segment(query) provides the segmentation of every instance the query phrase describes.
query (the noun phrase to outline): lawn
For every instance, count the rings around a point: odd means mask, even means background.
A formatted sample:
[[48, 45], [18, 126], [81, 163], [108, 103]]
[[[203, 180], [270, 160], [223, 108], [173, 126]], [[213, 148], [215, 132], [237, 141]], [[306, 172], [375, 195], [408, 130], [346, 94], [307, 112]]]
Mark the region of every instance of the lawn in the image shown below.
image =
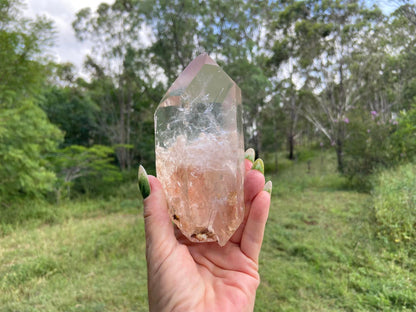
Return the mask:
[[[274, 182], [272, 205], [260, 261], [261, 284], [258, 290], [255, 311], [416, 311], [416, 253], [405, 245], [388, 243], [378, 236], [373, 217], [371, 196], [348, 189], [344, 180], [335, 173], [334, 159], [327, 154], [315, 156], [310, 163], [301, 159], [295, 165], [282, 159], [279, 174], [267, 176]], [[94, 200], [65, 202], [58, 206], [33, 204], [23, 206], [19, 211], [4, 209], [0, 214], [0, 311], [147, 311], [145, 250], [142, 211], [137, 196], [136, 183], [122, 188], [120, 197], [106, 200]]]

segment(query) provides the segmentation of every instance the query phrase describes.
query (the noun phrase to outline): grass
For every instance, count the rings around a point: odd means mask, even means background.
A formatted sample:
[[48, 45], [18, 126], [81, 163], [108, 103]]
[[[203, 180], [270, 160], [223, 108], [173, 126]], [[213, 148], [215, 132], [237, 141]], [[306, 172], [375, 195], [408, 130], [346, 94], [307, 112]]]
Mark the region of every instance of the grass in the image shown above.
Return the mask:
[[335, 173], [335, 161], [329, 155], [325, 154], [314, 159], [309, 165], [305, 162], [288, 167], [275, 177], [271, 177], [274, 183], [271, 209], [260, 262], [260, 272], [263, 279], [258, 291], [255, 311], [416, 311], [416, 269], [415, 252], [401, 244], [392, 245], [379, 239], [375, 229], [371, 195], [347, 189], [347, 182]]
[[1, 251], [2, 257], [0, 274], [3, 278], [0, 285], [2, 295], [0, 301], [1, 311], [102, 311], [106, 310], [131, 311], [146, 311], [146, 301], [145, 262], [142, 255], [143, 245], [143, 236], [139, 219], [130, 215], [116, 214], [116, 215], [91, 218], [80, 220], [69, 220], [61, 225], [46, 226], [32, 231], [17, 231], [1, 242]]
[[[293, 163], [281, 161], [279, 174], [266, 177], [273, 180], [272, 204], [260, 261], [260, 271], [262, 282], [258, 290], [255, 311], [416, 311], [416, 253], [403, 245], [381, 240], [375, 230], [371, 196], [348, 189], [344, 180], [335, 173], [335, 160], [327, 154], [318, 154], [308, 164], [306, 160]], [[0, 213], [0, 311], [147, 311], [146, 284], [146, 272], [143, 221], [135, 183], [120, 188], [121, 196], [104, 200], [92, 200], [65, 202], [58, 206], [33, 204], [23, 206], [19, 209], [3, 209]]]
[[[137, 198], [137, 185], [131, 187], [130, 197], [67, 203], [57, 207], [49, 206], [45, 208], [37, 205], [30, 207], [22, 207], [20, 213], [3, 211], [2, 222], [3, 235], [0, 239], [0, 311], [147, 311], [146, 272], [143, 220], [140, 209], [140, 202]], [[7, 227], [5, 219], [17, 214], [24, 221], [10, 222]]]
[[414, 243], [416, 236], [416, 165], [411, 163], [380, 172], [374, 182], [375, 186], [373, 192], [374, 200], [375, 216], [378, 223], [384, 236], [396, 242], [404, 241], [414, 245], [416, 247]]

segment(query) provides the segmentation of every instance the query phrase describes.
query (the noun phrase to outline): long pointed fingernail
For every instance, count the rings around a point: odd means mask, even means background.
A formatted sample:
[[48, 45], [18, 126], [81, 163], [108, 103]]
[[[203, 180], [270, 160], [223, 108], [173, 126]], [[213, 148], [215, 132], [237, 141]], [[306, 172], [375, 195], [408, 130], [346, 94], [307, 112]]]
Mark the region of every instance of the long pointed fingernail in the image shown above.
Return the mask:
[[268, 181], [265, 185], [263, 189], [263, 190], [267, 192], [271, 195], [272, 193], [272, 182], [270, 181]]
[[249, 160], [253, 163], [255, 158], [255, 152], [253, 148], [250, 148], [245, 151], [245, 158]]
[[146, 198], [150, 195], [151, 190], [147, 174], [143, 166], [141, 165], [139, 166], [138, 175], [138, 181], [139, 189], [144, 200]]
[[254, 163], [252, 167], [252, 169], [260, 171], [264, 176], [264, 164], [262, 159], [258, 158]]

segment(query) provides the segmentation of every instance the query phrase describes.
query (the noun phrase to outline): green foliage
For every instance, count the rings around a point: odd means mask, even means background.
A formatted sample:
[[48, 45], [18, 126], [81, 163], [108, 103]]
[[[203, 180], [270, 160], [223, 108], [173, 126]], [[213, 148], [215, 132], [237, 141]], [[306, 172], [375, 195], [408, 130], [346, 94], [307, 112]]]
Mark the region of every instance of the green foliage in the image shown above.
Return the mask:
[[40, 197], [52, 188], [56, 179], [55, 173], [50, 169], [49, 164], [45, 156], [56, 149], [57, 145], [62, 139], [62, 135], [58, 128], [51, 124], [42, 110], [35, 105], [35, 96], [39, 95], [49, 69], [41, 55], [44, 49], [48, 47], [53, 36], [53, 30], [50, 22], [40, 18], [33, 20], [21, 17], [20, 1], [4, 0], [0, 2], [0, 147], [0, 203], [8, 202], [20, 196]]
[[[105, 135], [106, 141], [100, 143], [109, 145], [123, 144], [134, 145], [132, 150], [117, 149], [117, 157], [120, 167], [130, 169], [136, 159], [150, 164], [154, 161], [152, 136], [153, 128], [153, 112], [168, 86], [196, 55], [203, 51], [217, 54], [217, 60], [241, 87], [243, 95], [246, 128], [251, 129], [258, 118], [258, 107], [263, 105], [266, 90], [270, 84], [262, 68], [262, 61], [259, 53], [260, 27], [267, 12], [266, 3], [243, 1], [168, 1], [153, 0], [149, 1], [115, 1], [112, 5], [102, 3], [95, 12], [88, 8], [79, 11], [73, 25], [78, 38], [82, 40], [90, 40], [96, 48], [93, 55], [87, 57], [86, 64], [94, 79], [86, 86], [91, 99], [100, 106], [99, 118], [99, 132]], [[140, 35], [142, 24], [152, 29], [153, 41], [149, 47], [145, 45]], [[247, 131], [248, 140], [255, 136], [253, 131]], [[114, 62], [122, 66], [117, 67], [113, 66]], [[261, 141], [256, 138], [251, 141]]]
[[38, 94], [48, 71], [48, 67], [43, 64], [41, 56], [44, 50], [50, 46], [54, 33], [51, 22], [43, 18], [32, 19], [22, 18], [20, 10], [21, 2], [13, 0], [1, 0], [0, 5], [0, 76], [0, 102], [1, 106], [8, 105], [14, 105], [23, 99]]
[[61, 198], [62, 192], [66, 187], [66, 196], [70, 196], [70, 188], [76, 180], [88, 177], [88, 184], [92, 184], [93, 189], [104, 185], [101, 183], [93, 183], [100, 180], [104, 183], [113, 183], [121, 180], [121, 175], [119, 169], [113, 164], [114, 160], [114, 148], [100, 145], [94, 145], [90, 147], [71, 145], [71, 146], [58, 150], [56, 154], [51, 157], [51, 161], [54, 165], [59, 178], [57, 190], [58, 202]]
[[373, 111], [372, 112], [359, 110], [356, 110], [349, 115], [349, 121], [347, 128], [349, 135], [345, 145], [344, 154], [345, 152], [344, 160], [345, 164], [344, 171], [344, 175], [351, 181], [349, 182], [362, 190], [368, 191], [371, 187], [371, 174], [378, 168], [390, 167], [394, 165], [393, 159], [395, 154], [394, 146], [391, 140], [391, 136], [396, 130], [395, 120], [383, 120], [382, 116], [377, 112]]
[[[131, 169], [134, 165], [134, 160], [138, 159], [144, 163], [153, 163], [154, 135], [153, 115], [156, 104], [163, 92], [158, 84], [151, 88], [135, 74], [128, 73], [123, 73], [122, 77], [116, 77], [120, 81], [116, 82], [112, 74], [107, 75], [95, 73], [90, 82], [80, 81], [81, 86], [84, 91], [84, 95], [87, 102], [83, 100], [80, 108], [86, 109], [91, 113], [91, 108], [95, 106], [99, 108], [95, 115], [91, 121], [90, 126], [94, 127], [94, 132], [89, 132], [89, 142], [96, 142], [104, 145], [119, 146], [116, 150], [117, 162], [121, 169]], [[90, 60], [90, 65], [100, 71], [102, 67]], [[126, 70], [135, 72], [135, 68], [126, 68]], [[137, 68], [138, 73], [141, 68]], [[91, 102], [91, 106], [87, 103]]]
[[[281, 154], [276, 154], [281, 151], [281, 149], [286, 138], [282, 135], [275, 135], [278, 133], [285, 133], [285, 117], [282, 110], [277, 108], [274, 102], [267, 103], [262, 111], [261, 117], [264, 122], [259, 126], [261, 130], [262, 135], [261, 137], [262, 155], [261, 157], [265, 157], [265, 153], [273, 153], [275, 159], [274, 161], [275, 171], [277, 170], [276, 163]], [[265, 163], [266, 167], [267, 166], [273, 165], [273, 161], [270, 161], [268, 165], [266, 161]]]
[[40, 105], [46, 112], [50, 121], [61, 129], [65, 134], [63, 146], [76, 145], [91, 146], [97, 139], [97, 122], [96, 117], [99, 110], [98, 106], [88, 98], [81, 88], [71, 87], [65, 87], [51, 86], [44, 91], [42, 99], [40, 101]]
[[412, 109], [407, 112], [405, 111], [402, 112], [398, 119], [398, 125], [397, 130], [392, 136], [392, 141], [394, 146], [395, 156], [395, 161], [412, 161], [416, 159], [416, 105], [414, 105]]
[[147, 4], [142, 5], [146, 19], [153, 27], [155, 31], [156, 42], [150, 47], [149, 52], [152, 57], [152, 61], [163, 69], [169, 83], [172, 83], [178, 74], [178, 69], [183, 70], [195, 55], [196, 46], [194, 38], [199, 28], [201, 5], [194, 1], [159, 1], [147, 1]]
[[[285, 109], [287, 120], [296, 122], [288, 122], [289, 134], [289, 148], [293, 149], [293, 138], [297, 135], [293, 130], [297, 120], [294, 116], [301, 114], [320, 132], [327, 137], [335, 149], [338, 159], [338, 168], [339, 172], [344, 172], [344, 144], [348, 135], [342, 122], [347, 116], [351, 109], [360, 105], [358, 101], [365, 91], [358, 95], [358, 91], [362, 85], [368, 86], [369, 82], [361, 72], [357, 74], [352, 70], [356, 64], [360, 69], [367, 68], [367, 64], [361, 65], [358, 56], [366, 50], [365, 44], [374, 37], [374, 33], [381, 33], [377, 27], [382, 22], [384, 17], [378, 8], [367, 8], [364, 1], [283, 1], [282, 10], [276, 13], [277, 21], [269, 26], [269, 34], [274, 40], [270, 62], [275, 71], [271, 73], [273, 78], [279, 81], [278, 90], [279, 96], [286, 93], [291, 102], [282, 97], [283, 106], [291, 109]], [[373, 53], [365, 54], [368, 60]], [[293, 96], [297, 93], [308, 96]]]
[[374, 181], [374, 186], [373, 195], [375, 215], [380, 229], [380, 234], [396, 242], [404, 242], [414, 244], [416, 237], [416, 165], [409, 162], [409, 164], [400, 166], [396, 168], [382, 171], [378, 174]]
[[[223, 66], [228, 75], [238, 84], [242, 92], [242, 96], [243, 112], [246, 132], [245, 135], [245, 140], [246, 146], [253, 146], [259, 152], [261, 152], [261, 136], [250, 133], [256, 120], [261, 120], [259, 112], [259, 107], [264, 107], [264, 99], [266, 96], [267, 89], [271, 87], [270, 83], [261, 67], [255, 62], [250, 62], [246, 59], [242, 59], [237, 62], [230, 63]], [[263, 126], [260, 124], [259, 128]]]
[[[96, 124], [95, 133], [92, 141], [96, 143], [121, 147], [116, 150], [117, 161], [121, 169], [132, 169], [137, 158], [148, 163], [155, 161], [150, 150], [154, 149], [153, 132], [153, 114], [155, 106], [162, 96], [161, 80], [155, 73], [161, 71], [149, 63], [149, 56], [140, 35], [145, 10], [140, 9], [152, 3], [148, 1], [143, 2], [127, 1], [116, 1], [112, 4], [102, 3], [95, 12], [88, 8], [78, 12], [73, 27], [78, 38], [92, 42], [93, 54], [86, 57], [85, 66], [92, 78], [87, 82], [79, 80], [78, 84], [86, 97], [99, 108], [95, 117]], [[127, 146], [135, 148], [123, 148]]]
[[30, 101], [26, 101], [20, 108], [0, 109], [0, 162], [3, 166], [0, 166], [0, 197], [1, 201], [8, 200], [20, 195], [40, 196], [46, 192], [52, 190], [56, 178], [55, 173], [51, 169], [45, 155], [54, 151], [62, 138], [61, 132], [54, 125], [50, 124], [44, 112]]
[[377, 169], [388, 168], [401, 164], [413, 161], [416, 156], [416, 109], [414, 108], [407, 112], [403, 111], [398, 117], [387, 120], [382, 115], [377, 112], [356, 111], [350, 115], [348, 127], [349, 138], [345, 145], [345, 168], [344, 173], [349, 179], [351, 184], [358, 188], [366, 191], [370, 190], [372, 186], [371, 179], [372, 175]]

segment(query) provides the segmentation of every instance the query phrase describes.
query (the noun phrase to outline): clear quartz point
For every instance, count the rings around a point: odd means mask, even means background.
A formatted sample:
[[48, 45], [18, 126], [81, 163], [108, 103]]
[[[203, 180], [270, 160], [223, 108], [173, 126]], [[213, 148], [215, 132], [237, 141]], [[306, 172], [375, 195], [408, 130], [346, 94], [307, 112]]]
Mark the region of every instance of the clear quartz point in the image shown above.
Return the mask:
[[193, 242], [218, 242], [220, 246], [224, 246], [242, 222], [244, 215], [244, 145], [243, 141], [241, 91], [234, 81], [206, 54], [202, 54], [193, 60], [178, 77], [161, 101], [155, 112], [155, 134], [157, 175], [165, 190], [171, 219], [186, 237]]

